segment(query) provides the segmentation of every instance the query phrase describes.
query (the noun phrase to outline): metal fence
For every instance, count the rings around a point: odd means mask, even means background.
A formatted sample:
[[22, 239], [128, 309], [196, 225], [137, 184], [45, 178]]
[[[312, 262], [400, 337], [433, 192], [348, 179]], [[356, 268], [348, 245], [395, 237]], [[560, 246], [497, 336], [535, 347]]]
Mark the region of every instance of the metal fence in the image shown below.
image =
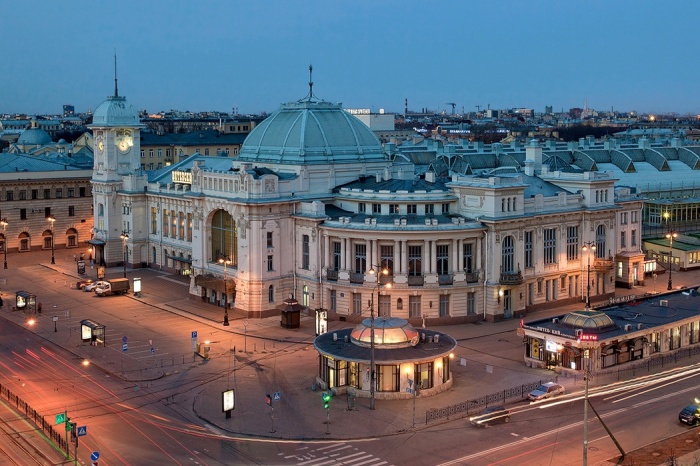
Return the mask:
[[[40, 414], [32, 408], [22, 399], [11, 391], [5, 386], [0, 383], [0, 395], [11, 404], [27, 416], [27, 420], [33, 423], [36, 427], [41, 429], [56, 446], [58, 449], [66, 452], [66, 457], [68, 457], [68, 447], [67, 440], [62, 437], [60, 433], [63, 429], [56, 428], [45, 420], [44, 416]], [[60, 424], [60, 427], [64, 427], [64, 424]]]
[[639, 375], [652, 373], [660, 369], [668, 368], [687, 363], [692, 359], [700, 355], [700, 346], [684, 348], [677, 349], [671, 354], [667, 354], [649, 357], [623, 366], [617, 369], [613, 368], [608, 368], [601, 371], [592, 373], [591, 378], [594, 384], [600, 384], [632, 379]]
[[432, 408], [426, 411], [426, 424], [443, 418], [450, 419], [455, 417], [462, 418], [481, 410], [492, 405], [502, 405], [507, 401], [516, 398], [523, 399], [530, 392], [549, 380], [541, 381], [520, 385], [474, 399], [466, 401], [440, 408]]

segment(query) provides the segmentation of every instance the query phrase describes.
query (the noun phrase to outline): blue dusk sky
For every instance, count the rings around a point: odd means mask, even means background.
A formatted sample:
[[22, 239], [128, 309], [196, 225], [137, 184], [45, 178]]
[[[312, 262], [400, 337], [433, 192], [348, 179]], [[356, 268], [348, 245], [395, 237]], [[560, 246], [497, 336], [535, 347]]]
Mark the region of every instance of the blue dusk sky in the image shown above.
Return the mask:
[[542, 112], [548, 104], [558, 111], [585, 105], [598, 110], [636, 111], [646, 113], [700, 113], [699, 61], [696, 52], [700, 2], [696, 0], [561, 0], [557, 1], [493, 0], [419, 1], [407, 0], [217, 0], [163, 0], [75, 1], [36, 0], [3, 2], [0, 17], [2, 60], [0, 71], [0, 113], [60, 114], [63, 104], [73, 104], [78, 112], [93, 110], [114, 90], [113, 57], [117, 52], [119, 90], [137, 109], [155, 112], [163, 110], [218, 111], [248, 113], [273, 112], [281, 103], [302, 99], [308, 92], [308, 65], [313, 64], [314, 94], [321, 99], [342, 103], [345, 108], [365, 108], [403, 113], [405, 98], [411, 111], [427, 109], [451, 112], [450, 102], [456, 103], [457, 112], [476, 110], [476, 105], [495, 109], [526, 107]]

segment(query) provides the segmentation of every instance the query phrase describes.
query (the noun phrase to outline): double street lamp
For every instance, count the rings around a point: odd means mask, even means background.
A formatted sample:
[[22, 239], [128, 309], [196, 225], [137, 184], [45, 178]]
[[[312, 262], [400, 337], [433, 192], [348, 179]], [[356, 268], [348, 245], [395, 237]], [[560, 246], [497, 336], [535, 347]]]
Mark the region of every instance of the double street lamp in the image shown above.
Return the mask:
[[[377, 303], [379, 303], [379, 297], [380, 287], [382, 286], [381, 279], [381, 275], [388, 276], [389, 274], [389, 270], [385, 268], [380, 268], [378, 271], [371, 267], [368, 274], [376, 275], [377, 279], [376, 284], [373, 289], [371, 294], [370, 315], [370, 410], [374, 410], [375, 402], [375, 337], [374, 314], [374, 290], [377, 289]], [[383, 285], [387, 288], [391, 288], [391, 283], [387, 283]]]
[[586, 303], [585, 307], [586, 311], [590, 310], [590, 291], [591, 287], [590, 280], [590, 257], [592, 253], [596, 251], [596, 246], [595, 242], [584, 242], [583, 245], [582, 250], [588, 252], [587, 259], [587, 290]]
[[670, 245], [669, 254], [669, 270], [668, 285], [667, 290], [673, 290], [672, 281], [673, 256], [673, 240], [678, 237], [678, 233], [671, 228], [665, 236], [669, 241]]
[[4, 269], [8, 269], [7, 262], [7, 245], [6, 228], [8, 224], [6, 218], [2, 218], [0, 221], [0, 225], [2, 225], [3, 229], [3, 241], [4, 263]]
[[229, 326], [228, 305], [228, 293], [227, 270], [227, 265], [232, 265], [232, 260], [226, 257], [222, 257], [217, 261], [222, 264], [223, 264], [224, 268], [224, 317], [223, 326]]
[[51, 264], [55, 264], [54, 245], [54, 224], [55, 220], [56, 220], [54, 216], [48, 216], [47, 219], [48, 220], [50, 224], [51, 244]]
[[122, 231], [120, 238], [122, 239], [123, 243], [123, 277], [126, 278], [127, 276], [126, 266], [127, 262], [128, 251], [128, 247], [127, 242], [129, 238], [129, 234], [125, 231]]

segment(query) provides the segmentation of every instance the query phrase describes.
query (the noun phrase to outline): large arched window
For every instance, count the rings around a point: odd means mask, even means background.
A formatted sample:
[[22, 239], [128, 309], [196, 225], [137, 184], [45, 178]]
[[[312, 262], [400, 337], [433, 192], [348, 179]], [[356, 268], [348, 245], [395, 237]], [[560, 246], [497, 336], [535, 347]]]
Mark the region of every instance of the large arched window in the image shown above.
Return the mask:
[[599, 225], [596, 230], [596, 258], [602, 259], [606, 257], [606, 229], [604, 225]]
[[237, 267], [237, 235], [235, 221], [229, 213], [223, 210], [219, 210], [212, 216], [211, 229], [212, 236], [211, 247], [211, 260], [215, 262], [224, 257], [231, 261], [231, 267]]
[[502, 273], [511, 273], [515, 272], [514, 267], [514, 238], [511, 236], [507, 236], [503, 238], [502, 245]]

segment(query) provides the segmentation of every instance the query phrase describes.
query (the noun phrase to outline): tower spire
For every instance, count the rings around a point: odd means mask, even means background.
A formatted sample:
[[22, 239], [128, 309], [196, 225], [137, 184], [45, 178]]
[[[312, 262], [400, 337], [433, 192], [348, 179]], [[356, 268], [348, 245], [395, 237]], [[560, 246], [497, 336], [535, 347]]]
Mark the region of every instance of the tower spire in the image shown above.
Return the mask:
[[312, 75], [313, 67], [310, 63], [309, 68], [309, 75], [310, 73], [309, 83], [308, 83], [310, 88], [309, 97], [310, 100], [313, 96], [313, 93], [312, 88], [313, 90], [313, 86]]
[[115, 84], [114, 91], [114, 97], [118, 97], [117, 75], [117, 59], [116, 50], [115, 48], [114, 59], [114, 80]]

